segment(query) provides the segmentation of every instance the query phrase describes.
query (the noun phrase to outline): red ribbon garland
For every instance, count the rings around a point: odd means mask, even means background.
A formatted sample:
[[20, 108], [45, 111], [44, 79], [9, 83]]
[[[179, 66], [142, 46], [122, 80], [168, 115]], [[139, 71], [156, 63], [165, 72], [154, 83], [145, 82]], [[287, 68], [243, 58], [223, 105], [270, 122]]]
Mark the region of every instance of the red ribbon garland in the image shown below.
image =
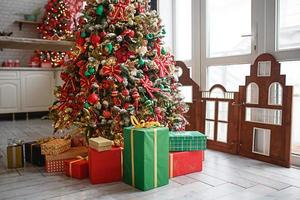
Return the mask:
[[159, 92], [162, 91], [158, 88], [154, 88], [153, 85], [153, 84], [150, 80], [148, 76], [145, 76], [141, 81], [142, 86], [145, 88], [152, 100], [154, 97], [153, 92]]
[[123, 78], [120, 76], [121, 72], [121, 67], [118, 65], [114, 66], [103, 66], [102, 70], [101, 68], [102, 74], [102, 75], [106, 76], [110, 76], [115, 78], [118, 82], [123, 82]]

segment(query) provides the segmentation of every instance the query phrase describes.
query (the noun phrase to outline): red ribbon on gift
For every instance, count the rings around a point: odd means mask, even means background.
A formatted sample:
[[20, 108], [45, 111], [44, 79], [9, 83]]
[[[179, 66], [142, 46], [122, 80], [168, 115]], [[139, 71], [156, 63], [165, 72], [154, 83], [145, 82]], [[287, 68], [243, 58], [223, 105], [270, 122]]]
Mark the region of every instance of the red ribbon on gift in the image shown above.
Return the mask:
[[154, 97], [153, 92], [159, 92], [162, 91], [158, 88], [154, 88], [153, 86], [153, 83], [151, 81], [148, 76], [145, 76], [141, 81], [142, 86], [145, 88], [149, 95], [153, 100]]
[[120, 76], [121, 72], [121, 67], [118, 65], [114, 66], [102, 66], [104, 67], [100, 70], [102, 70], [102, 74], [105, 76], [109, 76], [113, 77], [119, 82], [123, 82], [123, 78], [124, 77]]

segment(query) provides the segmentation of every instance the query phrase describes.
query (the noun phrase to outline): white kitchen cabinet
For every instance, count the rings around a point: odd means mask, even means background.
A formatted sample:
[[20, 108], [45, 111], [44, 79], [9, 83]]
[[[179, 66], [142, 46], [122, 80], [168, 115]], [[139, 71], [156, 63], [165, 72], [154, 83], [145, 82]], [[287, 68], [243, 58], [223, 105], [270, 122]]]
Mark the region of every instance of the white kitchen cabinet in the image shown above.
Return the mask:
[[20, 109], [20, 81], [18, 80], [0, 80], [0, 113], [14, 113], [19, 111]]
[[54, 75], [53, 71], [21, 71], [20, 73], [21, 85], [21, 112], [26, 112], [47, 111], [49, 106], [52, 104], [54, 98], [53, 93], [55, 79], [54, 81]]

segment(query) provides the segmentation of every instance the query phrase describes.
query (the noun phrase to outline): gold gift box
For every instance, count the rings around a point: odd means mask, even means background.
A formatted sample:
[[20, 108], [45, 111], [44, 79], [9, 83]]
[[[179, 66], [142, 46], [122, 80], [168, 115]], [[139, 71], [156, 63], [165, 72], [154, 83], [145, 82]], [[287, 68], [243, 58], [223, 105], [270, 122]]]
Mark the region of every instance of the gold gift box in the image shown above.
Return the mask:
[[21, 145], [11, 145], [7, 146], [7, 167], [11, 169], [14, 168], [20, 168], [24, 167], [23, 150], [23, 146]]
[[89, 147], [93, 148], [94, 149], [99, 152], [104, 151], [110, 150], [112, 148], [113, 142], [113, 141], [107, 139], [102, 137], [99, 137], [95, 138], [90, 138], [89, 141]]
[[52, 139], [54, 140], [50, 140], [50, 141], [43, 144], [41, 144], [41, 154], [48, 155], [57, 155], [67, 151], [71, 148], [71, 140], [69, 139]]

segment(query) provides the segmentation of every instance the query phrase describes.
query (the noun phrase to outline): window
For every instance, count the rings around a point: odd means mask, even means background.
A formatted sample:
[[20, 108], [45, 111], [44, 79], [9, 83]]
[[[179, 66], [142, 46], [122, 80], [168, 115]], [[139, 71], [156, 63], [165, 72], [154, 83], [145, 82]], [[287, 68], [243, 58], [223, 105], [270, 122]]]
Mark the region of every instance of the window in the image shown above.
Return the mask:
[[299, 79], [300, 75], [300, 71], [299, 69], [300, 65], [300, 61], [289, 61], [287, 62], [282, 62], [281, 65], [281, 73], [286, 74], [286, 80], [288, 85], [292, 85], [294, 87], [293, 90], [293, 102], [292, 121], [293, 121], [292, 126], [292, 153], [300, 155], [300, 136], [299, 132], [300, 128], [300, 123], [296, 122], [299, 121], [300, 115], [300, 81]]
[[267, 129], [258, 128], [254, 128], [253, 133], [253, 143], [252, 152], [255, 153], [268, 156], [270, 155], [270, 148], [271, 134], [271, 130]]
[[175, 0], [176, 23], [175, 32], [175, 42], [176, 40], [175, 49], [175, 56], [177, 60], [183, 60], [181, 61], [191, 60], [192, 58], [192, 14], [191, 9], [192, 11], [192, 6], [191, 4], [192, 0]]
[[207, 0], [207, 41], [208, 45], [207, 52], [208, 57], [220, 57], [236, 55], [249, 54], [251, 53], [251, 37], [242, 37], [251, 34], [251, 0], [211, 0]]
[[268, 104], [271, 105], [282, 105], [282, 97], [283, 89], [280, 83], [272, 83], [269, 88]]
[[259, 102], [259, 88], [257, 84], [255, 83], [251, 83], [247, 86], [246, 95], [246, 103], [251, 104], [258, 104]]
[[245, 115], [246, 121], [260, 123], [264, 124], [281, 125], [282, 117], [282, 111], [280, 110], [273, 109], [255, 108], [247, 107], [246, 110], [246, 117]]
[[207, 89], [210, 89], [213, 85], [218, 84], [220, 84], [224, 86], [227, 91], [238, 91], [240, 85], [244, 85], [245, 80], [245, 76], [249, 75], [250, 73], [250, 64], [247, 64], [243, 65], [235, 65], [215, 66], [209, 66], [207, 72]]
[[257, 76], [260, 77], [266, 77], [271, 76], [271, 61], [260, 61], [262, 62], [258, 62], [258, 72]]
[[280, 50], [298, 48], [300, 47], [300, 1], [298, 0], [278, 0], [278, 49]]

